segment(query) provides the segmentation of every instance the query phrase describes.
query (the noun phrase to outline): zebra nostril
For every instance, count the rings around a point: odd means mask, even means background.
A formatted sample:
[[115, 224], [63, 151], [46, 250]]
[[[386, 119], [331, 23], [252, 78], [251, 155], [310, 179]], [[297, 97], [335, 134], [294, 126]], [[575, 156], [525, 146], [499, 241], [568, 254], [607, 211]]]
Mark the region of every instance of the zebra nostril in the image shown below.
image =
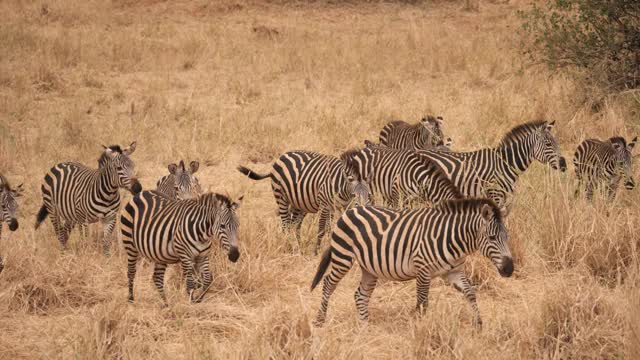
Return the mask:
[[140, 183], [137, 179], [132, 179], [132, 183], [130, 191], [134, 194], [134, 195], [139, 193], [142, 191], [142, 187]]
[[624, 185], [627, 190], [633, 190], [635, 187], [635, 183], [632, 181], [626, 181]]
[[9, 227], [10, 231], [16, 231], [18, 229], [19, 225], [18, 221], [15, 219], [11, 219], [11, 221], [9, 223]]
[[499, 272], [501, 276], [506, 277], [510, 277], [512, 274], [514, 269], [512, 257], [506, 257], [506, 256], [502, 258], [502, 266], [499, 268]]
[[229, 260], [234, 263], [237, 262], [237, 261], [240, 256], [240, 255], [239, 251], [237, 247], [231, 247], [230, 251], [229, 249], [228, 258]]
[[566, 171], [567, 167], [566, 161], [564, 157], [560, 157], [559, 161], [560, 167], [560, 171], [562, 172]]

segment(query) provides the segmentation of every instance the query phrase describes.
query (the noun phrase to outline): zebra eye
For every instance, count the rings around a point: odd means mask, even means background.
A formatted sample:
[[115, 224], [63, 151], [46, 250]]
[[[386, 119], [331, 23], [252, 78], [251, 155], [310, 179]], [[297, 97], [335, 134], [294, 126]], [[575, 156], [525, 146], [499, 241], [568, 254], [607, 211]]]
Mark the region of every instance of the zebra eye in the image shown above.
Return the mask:
[[220, 227], [221, 230], [225, 230], [226, 229], [226, 225], [225, 224], [221, 224]]

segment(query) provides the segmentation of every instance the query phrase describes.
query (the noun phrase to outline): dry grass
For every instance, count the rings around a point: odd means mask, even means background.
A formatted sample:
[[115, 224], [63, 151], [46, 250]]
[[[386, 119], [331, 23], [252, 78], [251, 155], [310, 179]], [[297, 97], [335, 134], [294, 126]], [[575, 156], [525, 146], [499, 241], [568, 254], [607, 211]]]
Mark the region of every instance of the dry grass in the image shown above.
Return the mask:
[[[414, 120], [429, 112], [443, 115], [457, 150], [492, 145], [514, 124], [543, 116], [558, 121], [557, 136], [568, 159], [583, 138], [638, 134], [640, 103], [632, 94], [603, 101], [595, 107], [576, 83], [536, 68], [522, 70], [514, 12], [527, 2], [428, 2], [415, 4], [362, 4], [177, 1], [0, 1], [0, 170], [14, 182], [24, 181], [27, 192], [21, 201], [19, 232], [4, 232], [0, 248], [7, 264], [0, 280], [0, 358], [366, 358], [638, 358], [640, 354], [639, 191], [624, 192], [612, 206], [573, 199], [573, 171], [561, 175], [536, 164], [521, 180], [513, 211], [508, 220], [516, 262], [515, 278], [502, 280], [485, 260], [475, 256], [467, 267], [474, 280], [485, 325], [483, 333], [474, 333], [470, 310], [460, 294], [438, 281], [433, 285], [428, 316], [414, 319], [415, 284], [382, 283], [371, 303], [371, 322], [366, 328], [356, 323], [353, 295], [358, 278], [356, 270], [343, 281], [333, 296], [327, 325], [322, 330], [311, 327], [321, 294], [307, 291], [318, 261], [309, 255], [313, 241], [304, 242], [301, 255], [291, 249], [290, 238], [278, 232], [275, 206], [268, 184], [250, 182], [233, 169], [240, 162], [264, 171], [280, 152], [298, 148], [334, 153], [376, 137], [380, 128], [393, 117]], [[61, 252], [49, 224], [34, 233], [32, 226], [40, 201], [40, 182], [50, 166], [62, 160], [79, 160], [95, 166], [101, 144], [139, 142], [135, 158], [143, 185], [150, 188], [170, 163], [182, 158], [209, 164], [198, 173], [205, 189], [247, 195], [241, 211], [241, 260], [235, 265], [216, 255], [214, 286], [203, 305], [189, 305], [175, 268], [166, 276], [170, 306], [163, 310], [150, 280], [150, 264], [139, 267], [136, 304], [126, 304], [126, 261], [120, 246], [108, 260], [101, 255], [97, 227], [87, 241], [73, 233], [69, 252]], [[304, 239], [313, 239], [318, 218], [312, 217], [304, 226]]]

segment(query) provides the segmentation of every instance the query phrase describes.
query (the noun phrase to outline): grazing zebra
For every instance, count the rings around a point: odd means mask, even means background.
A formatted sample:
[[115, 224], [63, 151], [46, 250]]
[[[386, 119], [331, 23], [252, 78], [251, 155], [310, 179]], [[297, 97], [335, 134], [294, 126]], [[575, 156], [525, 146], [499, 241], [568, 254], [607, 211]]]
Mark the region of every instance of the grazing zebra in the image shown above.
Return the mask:
[[428, 149], [438, 145], [439, 142], [444, 138], [442, 128], [443, 118], [440, 116], [435, 117], [430, 115], [421, 119], [420, 123], [411, 125], [403, 121], [394, 121], [386, 125], [382, 130], [379, 136], [380, 144], [395, 149], [409, 149], [413, 150]]
[[[125, 207], [121, 215], [121, 230], [124, 247], [127, 254], [129, 302], [134, 300], [133, 290], [137, 263], [141, 255], [153, 261], [155, 265], [153, 277], [154, 283], [166, 306], [166, 297], [164, 291], [164, 276], [167, 265], [179, 262], [186, 281], [186, 288], [192, 302], [200, 302], [206, 293], [212, 281], [212, 277], [209, 267], [209, 254], [214, 238], [220, 241], [223, 249], [227, 252], [229, 261], [236, 262], [240, 255], [238, 248], [238, 220], [236, 212], [242, 202], [242, 197], [235, 203], [226, 196], [213, 193], [206, 193], [194, 199], [184, 200], [173, 200], [155, 191], [143, 191], [132, 198]], [[198, 297], [194, 296], [196, 274], [202, 274], [202, 292]]]
[[576, 175], [579, 185], [575, 195], [579, 194], [581, 186], [585, 183], [585, 189], [587, 198], [592, 199], [594, 190], [598, 184], [604, 184], [610, 200], [614, 199], [620, 181], [624, 179], [624, 185], [627, 190], [632, 190], [635, 186], [635, 182], [633, 177], [632, 154], [634, 148], [638, 138], [636, 137], [628, 143], [623, 137], [613, 137], [605, 141], [601, 141], [596, 139], [588, 139], [584, 141], [578, 146], [573, 159]]
[[76, 162], [66, 162], [55, 165], [46, 175], [42, 186], [43, 204], [37, 215], [35, 228], [37, 229], [47, 216], [51, 214], [51, 220], [62, 248], [66, 250], [69, 234], [75, 225], [83, 225], [101, 221], [104, 226], [103, 249], [105, 256], [109, 254], [111, 235], [116, 222], [116, 216], [120, 206], [119, 188], [124, 188], [135, 194], [141, 191], [141, 185], [135, 177], [134, 162], [129, 158], [136, 148], [136, 142], [132, 142], [129, 147], [123, 149], [117, 145], [105, 147], [103, 152], [98, 161], [98, 169], [93, 169]]
[[465, 257], [478, 250], [494, 264], [502, 276], [509, 277], [513, 271], [513, 263], [508, 244], [508, 235], [499, 210], [492, 201], [485, 199], [459, 199], [443, 202], [436, 207], [396, 211], [377, 207], [358, 207], [346, 211], [337, 222], [332, 233], [331, 246], [324, 252], [311, 286], [311, 291], [316, 287], [330, 266], [331, 270], [324, 279], [322, 299], [316, 322], [319, 326], [324, 323], [329, 299], [339, 282], [357, 261], [362, 271], [360, 285], [354, 294], [359, 320], [367, 321], [369, 300], [379, 278], [398, 281], [407, 281], [415, 278], [417, 283], [417, 301], [416, 310], [422, 314], [427, 307], [429, 287], [432, 279], [439, 276], [446, 277], [451, 284], [464, 295], [472, 307], [476, 325], [481, 329], [482, 322], [476, 301], [475, 291], [463, 271]]
[[315, 213], [320, 212], [319, 229], [314, 254], [317, 254], [321, 241], [331, 223], [335, 208], [344, 209], [355, 200], [356, 204], [365, 205], [369, 203], [370, 190], [366, 178], [362, 177], [358, 171], [341, 160], [335, 157], [307, 151], [292, 151], [284, 154], [272, 164], [272, 171], [267, 174], [259, 174], [243, 166], [238, 167], [239, 171], [253, 180], [271, 179], [271, 185], [276, 202], [283, 229], [287, 229], [295, 226], [296, 236], [299, 242], [301, 224], [307, 213]]
[[459, 191], [436, 164], [410, 150], [392, 149], [382, 145], [374, 145], [369, 142], [364, 143], [369, 145], [363, 148], [349, 151], [344, 154], [343, 158], [350, 163], [352, 167], [356, 167], [361, 174], [368, 179], [373, 193], [381, 196], [386, 206], [397, 208], [405, 205], [414, 200], [435, 204], [439, 201], [462, 197]]
[[156, 191], [164, 194], [168, 197], [175, 200], [175, 199], [184, 200], [198, 197], [202, 192], [198, 179], [193, 174], [197, 172], [199, 168], [199, 162], [195, 161], [191, 161], [189, 168], [185, 168], [185, 163], [181, 160], [178, 165], [174, 164], [168, 165], [169, 174], [164, 176], [158, 180], [156, 187]]
[[[23, 185], [21, 184], [14, 189], [3, 175], [0, 174], [0, 239], [1, 239], [3, 223], [6, 223], [12, 232], [17, 230], [19, 226], [17, 218], [17, 210], [18, 206], [16, 198], [21, 196], [23, 191]], [[2, 257], [0, 255], [0, 274], [4, 267], [4, 262]]]
[[507, 198], [513, 191], [519, 175], [528, 169], [532, 162], [536, 160], [544, 164], [548, 164], [554, 169], [566, 170], [566, 162], [560, 151], [558, 144], [551, 132], [556, 122], [549, 123], [542, 121], [537, 121], [523, 124], [515, 127], [506, 134], [496, 148], [486, 148], [470, 152], [448, 152], [428, 150], [417, 152], [421, 155], [438, 164], [441, 168], [459, 189], [465, 197], [486, 197], [491, 199], [505, 211]]
[[446, 138], [448, 139], [442, 140], [433, 148], [433, 150], [440, 151], [451, 151], [451, 147], [453, 143], [452, 139], [450, 137]]

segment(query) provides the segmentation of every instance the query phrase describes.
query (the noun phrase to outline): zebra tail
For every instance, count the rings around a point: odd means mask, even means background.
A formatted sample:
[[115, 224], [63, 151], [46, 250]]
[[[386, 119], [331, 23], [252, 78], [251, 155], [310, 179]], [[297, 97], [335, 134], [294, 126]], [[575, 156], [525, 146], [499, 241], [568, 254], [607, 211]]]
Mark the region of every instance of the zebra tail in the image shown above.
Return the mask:
[[330, 264], [331, 258], [331, 253], [332, 247], [328, 247], [325, 251], [322, 256], [321, 260], [311, 286], [311, 291], [313, 291], [318, 284], [322, 279], [326, 271]]
[[270, 173], [266, 174], [259, 174], [246, 167], [242, 166], [238, 166], [238, 171], [239, 171], [253, 180], [261, 180], [272, 177]]
[[46, 218], [48, 215], [48, 211], [45, 205], [43, 204], [39, 211], [37, 215], [35, 226], [35, 229], [37, 229]]

